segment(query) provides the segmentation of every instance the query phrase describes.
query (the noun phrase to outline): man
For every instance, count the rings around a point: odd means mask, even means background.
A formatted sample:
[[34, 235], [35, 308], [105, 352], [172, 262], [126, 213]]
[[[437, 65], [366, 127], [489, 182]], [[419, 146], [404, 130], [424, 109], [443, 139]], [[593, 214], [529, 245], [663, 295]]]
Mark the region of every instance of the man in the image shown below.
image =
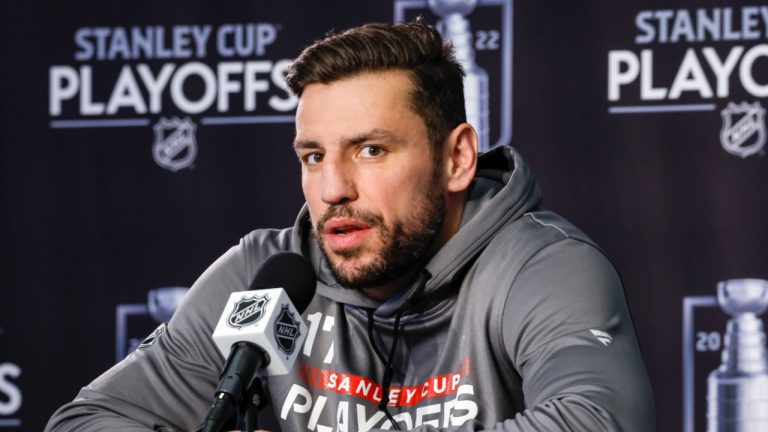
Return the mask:
[[284, 431], [356, 431], [384, 429], [546, 431], [652, 431], [655, 420], [651, 392], [618, 275], [599, 249], [583, 234], [560, 217], [540, 207], [541, 196], [528, 168], [512, 148], [499, 148], [477, 158], [475, 132], [465, 121], [461, 70], [435, 30], [419, 21], [401, 25], [365, 25], [314, 43], [296, 59], [287, 76], [290, 87], [299, 96], [294, 147], [301, 162], [305, 205], [291, 229], [253, 231], [202, 275], [163, 334], [81, 390], [76, 400], [60, 409], [49, 422], [48, 430], [192, 430], [199, 426], [209, 406], [223, 361], [209, 337], [231, 291], [246, 290], [259, 264], [269, 255], [288, 250], [309, 257], [317, 273], [317, 293], [304, 315], [310, 330], [293, 374], [268, 378], [267, 387], [279, 427]]

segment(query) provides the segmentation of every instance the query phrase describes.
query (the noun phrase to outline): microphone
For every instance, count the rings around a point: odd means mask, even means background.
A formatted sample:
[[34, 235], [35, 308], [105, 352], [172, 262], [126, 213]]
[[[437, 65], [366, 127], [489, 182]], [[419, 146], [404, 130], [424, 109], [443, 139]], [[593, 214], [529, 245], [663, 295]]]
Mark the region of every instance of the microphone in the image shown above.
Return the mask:
[[283, 375], [290, 371], [307, 334], [307, 329], [300, 316], [314, 297], [316, 286], [316, 278], [310, 263], [299, 254], [283, 252], [271, 256], [260, 266], [248, 291], [235, 292], [231, 294], [213, 334], [214, 343], [227, 360], [223, 369], [213, 402], [203, 427], [203, 432], [218, 432], [243, 394], [250, 388], [257, 376]]

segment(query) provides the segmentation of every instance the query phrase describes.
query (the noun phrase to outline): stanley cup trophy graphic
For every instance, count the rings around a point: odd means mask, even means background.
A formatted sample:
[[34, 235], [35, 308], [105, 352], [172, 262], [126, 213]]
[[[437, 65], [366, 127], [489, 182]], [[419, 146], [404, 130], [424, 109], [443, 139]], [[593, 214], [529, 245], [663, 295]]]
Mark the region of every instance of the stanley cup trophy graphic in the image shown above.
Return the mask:
[[707, 412], [708, 432], [749, 432], [768, 431], [768, 356], [766, 352], [766, 336], [762, 321], [758, 316], [764, 312], [768, 306], [768, 281], [756, 279], [735, 279], [719, 282], [718, 287], [718, 302], [721, 308], [732, 317], [727, 324], [721, 366], [709, 374], [708, 380]]
[[476, 129], [479, 139], [479, 152], [484, 152], [490, 149], [489, 114], [489, 80], [487, 72], [478, 66], [475, 61], [475, 54], [473, 46], [473, 37], [469, 22], [465, 17], [471, 13], [477, 5], [478, 0], [429, 0], [429, 8], [442, 19], [436, 25], [443, 37], [452, 41], [457, 61], [460, 63], [465, 72], [464, 85], [464, 92], [467, 121]]

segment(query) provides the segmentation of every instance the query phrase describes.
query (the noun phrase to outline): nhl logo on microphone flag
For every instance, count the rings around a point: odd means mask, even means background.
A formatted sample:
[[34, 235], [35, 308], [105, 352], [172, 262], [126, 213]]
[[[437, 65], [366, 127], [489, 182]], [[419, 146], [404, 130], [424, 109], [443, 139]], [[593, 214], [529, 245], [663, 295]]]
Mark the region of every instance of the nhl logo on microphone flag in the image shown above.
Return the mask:
[[262, 348], [272, 360], [262, 372], [263, 375], [280, 375], [288, 373], [298, 354], [308, 332], [300, 314], [292, 303], [283, 288], [271, 288], [258, 290], [233, 292], [223, 310], [228, 311], [222, 314], [213, 333], [214, 342], [225, 359], [230, 355], [232, 344], [242, 341], [250, 342]]

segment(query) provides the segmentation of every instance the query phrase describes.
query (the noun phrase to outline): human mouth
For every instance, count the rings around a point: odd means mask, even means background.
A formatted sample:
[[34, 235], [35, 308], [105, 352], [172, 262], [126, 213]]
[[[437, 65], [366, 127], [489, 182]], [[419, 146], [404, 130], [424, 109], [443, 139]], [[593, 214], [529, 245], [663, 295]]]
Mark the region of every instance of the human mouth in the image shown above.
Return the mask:
[[372, 228], [369, 224], [355, 219], [343, 217], [335, 217], [327, 221], [323, 226], [322, 232], [328, 241], [328, 246], [333, 250], [346, 250], [358, 247], [365, 241]]

